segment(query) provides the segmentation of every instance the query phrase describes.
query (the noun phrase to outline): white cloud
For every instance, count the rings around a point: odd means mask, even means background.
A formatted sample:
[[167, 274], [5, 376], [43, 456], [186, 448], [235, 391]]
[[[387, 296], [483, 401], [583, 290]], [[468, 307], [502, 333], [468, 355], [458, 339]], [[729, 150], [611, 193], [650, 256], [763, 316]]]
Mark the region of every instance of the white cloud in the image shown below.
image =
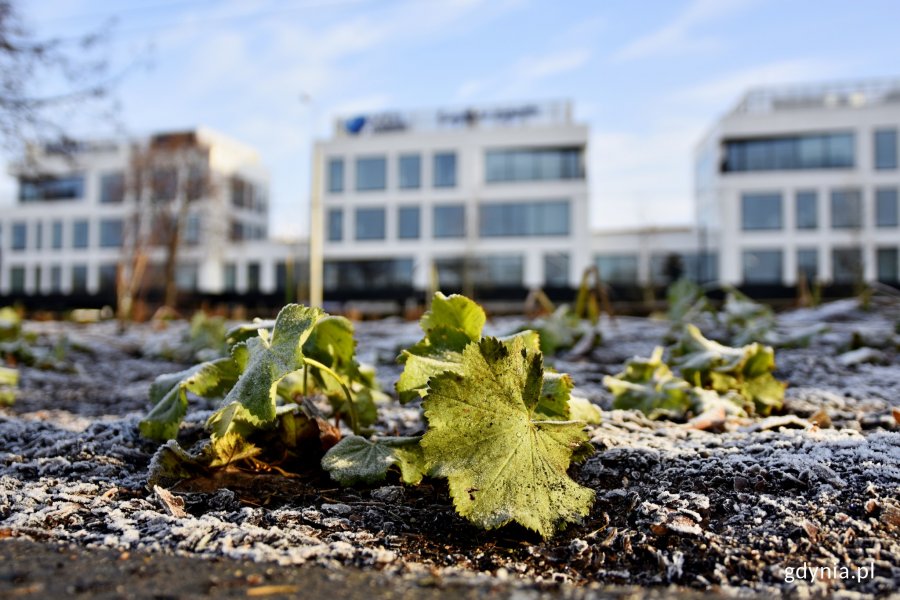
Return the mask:
[[710, 22], [727, 17], [737, 12], [750, 2], [748, 0], [693, 0], [685, 9], [669, 22], [657, 30], [633, 40], [614, 54], [613, 59], [617, 61], [626, 61], [668, 54], [714, 49], [720, 46], [720, 40], [711, 36], [701, 36], [696, 30]]
[[579, 69], [587, 63], [592, 54], [586, 49], [581, 48], [535, 57], [529, 57], [520, 61], [516, 69], [517, 75], [521, 80], [533, 81], [554, 76]]

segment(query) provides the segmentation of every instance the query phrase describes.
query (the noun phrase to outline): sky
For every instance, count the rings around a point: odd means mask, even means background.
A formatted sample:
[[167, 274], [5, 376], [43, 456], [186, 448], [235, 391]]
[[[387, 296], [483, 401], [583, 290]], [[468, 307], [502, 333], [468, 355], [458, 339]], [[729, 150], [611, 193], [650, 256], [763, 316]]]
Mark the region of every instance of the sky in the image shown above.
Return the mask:
[[[591, 226], [598, 229], [690, 223], [692, 219], [692, 158], [694, 146], [717, 119], [735, 105], [748, 88], [769, 85], [900, 77], [899, 3], [895, 1], [797, 0], [641, 0], [260, 0], [50, 0], [18, 2], [28, 27], [40, 36], [73, 36], [102, 28], [115, 69], [129, 67], [115, 90], [120, 128], [137, 134], [207, 125], [257, 148], [270, 172], [271, 234], [282, 238], [306, 235], [312, 139], [328, 137], [334, 117], [368, 111], [467, 107], [472, 105], [565, 99], [573, 101], [576, 120], [590, 126], [588, 169], [591, 193]], [[93, 122], [86, 133], [102, 136], [113, 131], [107, 122]], [[0, 180], [0, 196], [10, 196], [14, 185]]]

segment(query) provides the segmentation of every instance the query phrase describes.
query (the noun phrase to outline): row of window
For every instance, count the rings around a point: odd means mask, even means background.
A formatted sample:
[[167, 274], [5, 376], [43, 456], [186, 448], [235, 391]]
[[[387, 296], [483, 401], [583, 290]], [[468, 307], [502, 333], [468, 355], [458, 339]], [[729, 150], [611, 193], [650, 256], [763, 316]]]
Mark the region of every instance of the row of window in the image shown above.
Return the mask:
[[[60, 220], [49, 221], [49, 240], [45, 240], [44, 221], [36, 221], [29, 237], [29, 230], [28, 223], [23, 221], [11, 222], [11, 235], [10, 250], [15, 251], [22, 251], [29, 249], [42, 250], [47, 242], [49, 248], [56, 250], [64, 249], [64, 222]], [[102, 248], [120, 248], [123, 243], [123, 219], [101, 219], [98, 223], [98, 245]], [[68, 247], [74, 249], [85, 249], [90, 247], [91, 235], [90, 221], [86, 219], [76, 219], [70, 223], [70, 234]]]
[[[693, 281], [703, 283], [716, 280], [718, 276], [718, 257], [717, 253], [677, 252], [675, 253], [655, 253], [650, 255], [650, 281], [659, 284], [669, 283], [683, 276]], [[612, 253], [610, 254], [597, 254], [594, 259], [602, 281], [614, 284], [627, 285], [637, 285], [639, 281], [639, 258], [637, 254], [629, 253]]]
[[[855, 150], [855, 135], [851, 132], [824, 133], [725, 140], [722, 172], [740, 172], [821, 169], [841, 169], [852, 168], [856, 165]], [[898, 167], [898, 137], [896, 128], [884, 128], [875, 130], [873, 138], [874, 169], [879, 170], [892, 170]]]
[[[485, 178], [487, 183], [556, 180], [583, 179], [585, 174], [583, 149], [579, 147], [508, 149], [489, 150], [485, 154]], [[384, 156], [356, 157], [354, 189], [358, 191], [381, 191], [387, 188], [388, 159]], [[399, 154], [396, 164], [398, 189], [413, 190], [422, 188], [422, 159], [419, 153]], [[451, 188], [457, 185], [457, 157], [455, 152], [438, 152], [432, 155], [432, 188]], [[327, 190], [332, 194], [344, 192], [346, 175], [344, 158], [334, 157], [327, 161]]]
[[[550, 236], [567, 236], [570, 231], [570, 206], [567, 200], [552, 200], [552, 201], [504, 203], [484, 203], [478, 206], [479, 238]], [[432, 207], [432, 237], [436, 239], [466, 238], [466, 208], [464, 204], [439, 204]], [[355, 209], [354, 240], [386, 240], [386, 209], [382, 207], [360, 207]], [[419, 239], [421, 235], [421, 206], [402, 206], [397, 209], [397, 238], [403, 240]], [[327, 215], [328, 240], [334, 242], [344, 240], [344, 208], [331, 208]]]
[[[741, 227], [744, 231], [767, 230], [780, 230], [784, 228], [783, 195], [778, 192], [766, 193], [746, 193], [741, 196]], [[858, 188], [830, 190], [830, 224], [832, 229], [849, 229], [863, 227], [863, 208], [862, 191]], [[874, 226], [880, 228], [897, 227], [900, 222], [900, 205], [898, 205], [898, 187], [884, 187], [875, 189]], [[795, 193], [794, 200], [795, 228], [801, 230], [817, 229], [819, 225], [819, 210], [818, 193], [814, 190], [802, 190]]]
[[[764, 250], [745, 250], [742, 254], [742, 274], [744, 283], [767, 284], [780, 284], [784, 278], [784, 254], [782, 250], [768, 249]], [[835, 283], [848, 284], [860, 281], [863, 276], [863, 249], [856, 247], [848, 248], [833, 248], [831, 252], [832, 264], [831, 281]], [[876, 277], [880, 282], [896, 284], [900, 278], [900, 265], [897, 247], [876, 248]], [[819, 251], [814, 248], [801, 248], [796, 251], [796, 260], [798, 277], [803, 277], [808, 283], [821, 279], [822, 275], [819, 266]]]
[[[33, 266], [34, 272], [33, 274], [37, 292], [60, 293], [64, 290], [63, 281], [64, 273], [69, 279], [69, 288], [73, 294], [84, 294], [88, 292], [88, 266], [84, 264], [75, 264], [65, 273], [61, 265], [49, 265], [49, 283], [43, 282], [44, 267], [40, 265]], [[25, 266], [11, 266], [9, 270], [9, 289], [12, 294], [23, 294], [25, 290], [26, 270]], [[115, 263], [99, 265], [99, 277], [101, 290], [114, 290], [116, 285], [117, 267]]]

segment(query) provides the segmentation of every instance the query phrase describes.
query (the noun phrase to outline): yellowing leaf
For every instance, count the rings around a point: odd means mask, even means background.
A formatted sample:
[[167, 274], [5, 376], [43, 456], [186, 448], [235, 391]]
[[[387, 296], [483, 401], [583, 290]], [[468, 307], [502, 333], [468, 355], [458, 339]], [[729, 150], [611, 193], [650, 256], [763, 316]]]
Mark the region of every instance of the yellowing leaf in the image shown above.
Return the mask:
[[322, 468], [330, 473], [332, 479], [344, 486], [354, 485], [360, 483], [371, 484], [385, 479], [389, 468], [395, 467], [400, 470], [402, 481], [409, 484], [419, 484], [425, 473], [423, 456], [418, 437], [387, 437], [374, 441], [370, 441], [360, 436], [350, 436], [343, 439], [326, 453], [321, 462]]
[[429, 427], [421, 442], [429, 473], [448, 479], [450, 492], [458, 513], [487, 530], [514, 521], [549, 538], [561, 524], [575, 521], [588, 514], [594, 495], [593, 491], [576, 484], [566, 473], [574, 451], [582, 447], [587, 438], [581, 422], [535, 420], [535, 411], [540, 400], [543, 376], [541, 355], [527, 349], [524, 338], [516, 338], [506, 344], [494, 338], [486, 338], [477, 343], [469, 344], [463, 352], [461, 373], [447, 372], [431, 378], [423, 406]]

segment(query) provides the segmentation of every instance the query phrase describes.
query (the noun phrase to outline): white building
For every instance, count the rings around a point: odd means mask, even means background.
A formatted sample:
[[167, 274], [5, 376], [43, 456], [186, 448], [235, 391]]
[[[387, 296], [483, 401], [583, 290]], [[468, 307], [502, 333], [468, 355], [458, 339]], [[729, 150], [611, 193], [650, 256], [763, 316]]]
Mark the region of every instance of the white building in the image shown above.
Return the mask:
[[331, 139], [317, 143], [316, 148], [324, 172], [313, 179], [320, 182], [325, 228], [325, 297], [334, 297], [334, 291], [357, 296], [427, 290], [434, 284], [446, 291], [575, 286], [589, 261], [588, 186], [584, 167], [589, 128], [573, 122], [569, 102], [424, 112], [394, 112], [337, 119]]
[[[144, 280], [147, 287], [160, 287], [165, 251], [156, 234], [159, 224], [153, 219], [166, 213], [158, 208], [187, 203], [175, 276], [181, 289], [209, 293], [274, 291], [285, 277], [285, 263], [290, 263], [298, 249], [266, 242], [268, 213], [268, 177], [255, 150], [206, 128], [191, 131], [158, 134], [139, 141], [99, 141], [33, 148], [29, 160], [12, 166], [10, 172], [18, 178], [18, 197], [14, 205], [6, 208], [0, 217], [0, 294], [11, 296], [112, 294], [119, 265], [128, 265], [136, 235], [146, 240], [147, 267]], [[305, 247], [297, 260], [305, 262]]]
[[865, 83], [764, 89], [749, 92], [732, 112], [723, 117], [701, 143], [695, 157], [698, 228], [719, 255], [719, 276], [725, 284], [796, 284], [801, 271], [808, 281], [842, 284], [879, 280], [895, 284], [898, 280], [898, 248], [900, 241], [898, 222], [898, 190], [900, 183], [898, 164], [898, 129], [900, 125], [900, 81], [881, 81]]

